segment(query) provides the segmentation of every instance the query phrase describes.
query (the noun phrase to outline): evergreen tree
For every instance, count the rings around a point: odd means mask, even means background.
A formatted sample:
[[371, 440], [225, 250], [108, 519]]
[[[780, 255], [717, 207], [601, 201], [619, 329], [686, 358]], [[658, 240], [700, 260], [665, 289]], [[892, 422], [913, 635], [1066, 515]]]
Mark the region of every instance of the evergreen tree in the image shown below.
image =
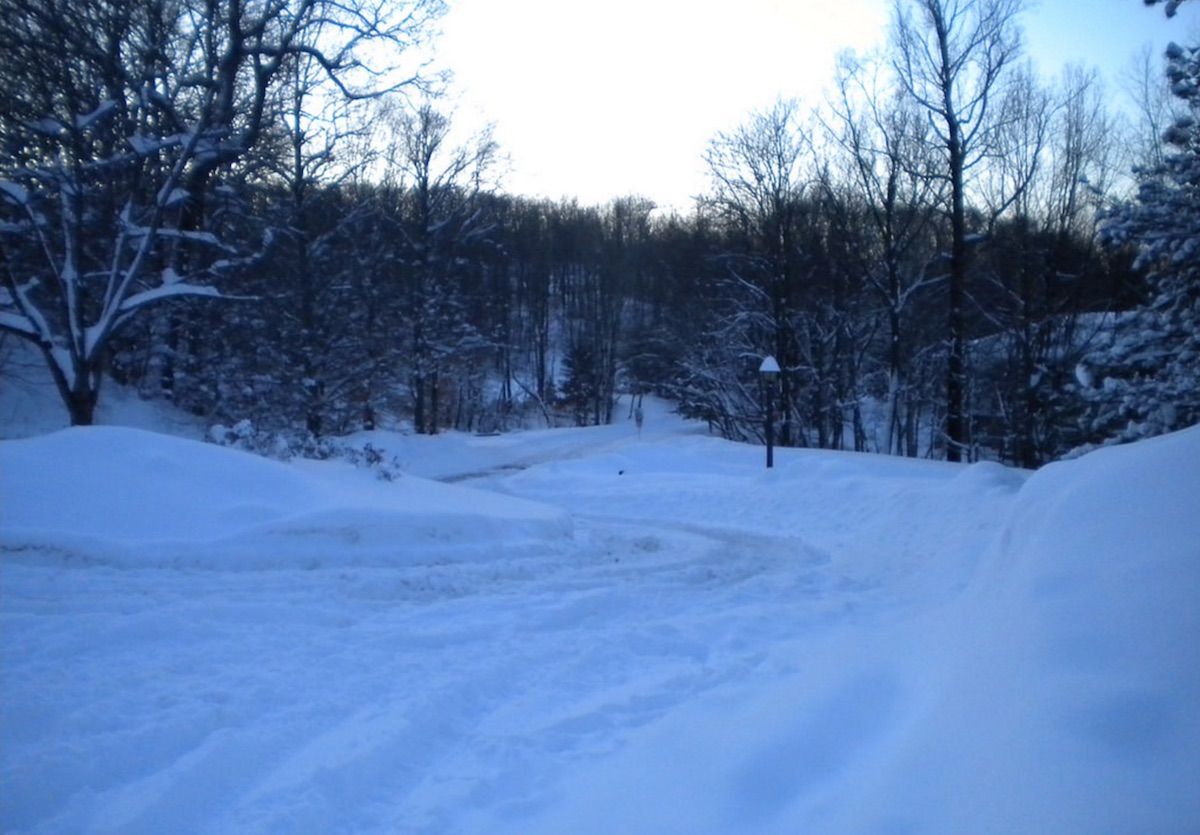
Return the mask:
[[1080, 372], [1093, 407], [1090, 428], [1096, 442], [1107, 443], [1133, 440], [1188, 426], [1200, 421], [1200, 120], [1200, 47], [1172, 44], [1167, 51], [1168, 77], [1172, 92], [1187, 108], [1163, 136], [1169, 151], [1160, 165], [1138, 171], [1137, 199], [1109, 213], [1103, 231], [1106, 242], [1115, 247], [1132, 246], [1137, 252], [1136, 266], [1145, 269], [1149, 288], [1145, 304], [1118, 319], [1106, 344], [1087, 359]]

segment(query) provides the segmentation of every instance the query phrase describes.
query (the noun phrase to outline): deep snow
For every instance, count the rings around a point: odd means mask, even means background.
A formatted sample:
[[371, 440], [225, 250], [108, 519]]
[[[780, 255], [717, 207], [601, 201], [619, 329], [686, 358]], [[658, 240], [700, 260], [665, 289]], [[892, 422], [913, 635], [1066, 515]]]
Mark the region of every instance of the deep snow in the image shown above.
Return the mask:
[[5, 832], [174, 833], [789, 833], [1200, 832], [1200, 428], [1028, 472], [841, 453], [783, 450], [766, 473], [761, 449], [722, 442], [656, 408], [640, 437], [629, 420], [602, 429], [533, 431], [491, 438], [372, 433], [361, 438], [396, 455], [410, 475], [389, 483], [341, 463], [279, 463], [176, 437], [113, 426], [0, 442], [0, 826]]

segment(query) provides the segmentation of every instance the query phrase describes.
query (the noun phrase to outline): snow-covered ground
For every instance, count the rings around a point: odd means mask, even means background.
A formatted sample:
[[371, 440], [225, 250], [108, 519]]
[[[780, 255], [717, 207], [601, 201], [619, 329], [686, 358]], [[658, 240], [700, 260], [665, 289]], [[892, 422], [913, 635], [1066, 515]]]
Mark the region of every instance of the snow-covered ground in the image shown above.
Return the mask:
[[1024, 473], [989, 464], [962, 466], [842, 453], [783, 450], [769, 473], [760, 448], [725, 443], [655, 407], [640, 437], [629, 420], [604, 428], [520, 432], [501, 437], [362, 435], [400, 460], [408, 475], [389, 483], [345, 464], [275, 461], [143, 429], [95, 427], [0, 442], [0, 825], [5, 833], [443, 833], [579, 835], [621, 833], [1175, 833], [1200, 831], [1200, 428]]

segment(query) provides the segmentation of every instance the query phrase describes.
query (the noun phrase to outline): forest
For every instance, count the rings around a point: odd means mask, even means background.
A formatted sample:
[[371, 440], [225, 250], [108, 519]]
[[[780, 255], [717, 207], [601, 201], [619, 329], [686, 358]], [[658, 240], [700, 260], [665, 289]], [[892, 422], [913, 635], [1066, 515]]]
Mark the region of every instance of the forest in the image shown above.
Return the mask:
[[[491, 433], [532, 426], [605, 424], [619, 418], [618, 395], [663, 397], [725, 438], [763, 442], [765, 396], [773, 398], [777, 444], [1035, 466], [1098, 446], [1159, 434], [1200, 422], [1200, 48], [1174, 45], [1130, 75], [1133, 108], [1118, 108], [1094, 69], [1071, 66], [1052, 82], [1038, 77], [1021, 50], [1021, 0], [895, 0], [888, 45], [876, 54], [841, 56], [828, 101], [779, 101], [713, 137], [704, 158], [711, 185], [687, 211], [662, 209], [637, 194], [596, 206], [507, 194], [500, 186], [504, 154], [489, 132], [463, 132], [439, 78], [416, 58], [444, 10], [441, 0], [0, 0], [0, 362], [25, 344], [41, 355], [73, 424], [90, 424], [107, 380], [171, 402], [212, 424], [215, 437], [269, 451], [319, 453], [324, 439], [378, 426]], [[772, 355], [783, 371], [766, 393], [758, 367]], [[1145, 0], [1148, 14], [1175, 14], [1181, 0]]]

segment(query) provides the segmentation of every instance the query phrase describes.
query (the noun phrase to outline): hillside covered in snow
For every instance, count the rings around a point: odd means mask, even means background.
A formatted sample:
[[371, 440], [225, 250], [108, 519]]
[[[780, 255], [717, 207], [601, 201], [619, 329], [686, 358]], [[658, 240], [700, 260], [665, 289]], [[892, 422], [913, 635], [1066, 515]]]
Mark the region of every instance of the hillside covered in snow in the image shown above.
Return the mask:
[[599, 428], [427, 437], [375, 432], [354, 439], [387, 451], [405, 472], [392, 482], [341, 462], [275, 461], [159, 432], [110, 425], [0, 441], [0, 826], [5, 833], [472, 833], [487, 834], [1189, 832], [1200, 819], [1200, 427], [1030, 471], [842, 453], [779, 449], [774, 471], [765, 471], [760, 448], [722, 441], [656, 407], [640, 435], [630, 421]]

